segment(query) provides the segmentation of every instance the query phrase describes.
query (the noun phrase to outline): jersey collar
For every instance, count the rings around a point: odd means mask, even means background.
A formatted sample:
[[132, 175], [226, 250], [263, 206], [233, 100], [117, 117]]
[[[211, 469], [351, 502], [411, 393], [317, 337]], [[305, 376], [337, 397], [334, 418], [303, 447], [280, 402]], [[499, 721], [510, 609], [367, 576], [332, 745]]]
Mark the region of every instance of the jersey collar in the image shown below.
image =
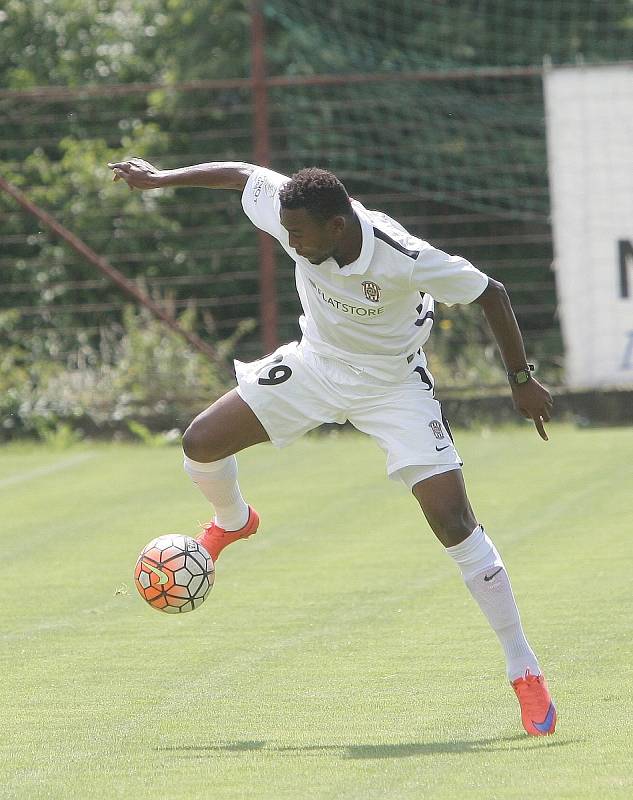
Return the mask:
[[374, 248], [374, 237], [373, 226], [364, 207], [357, 201], [352, 199], [352, 206], [361, 225], [362, 241], [361, 251], [359, 257], [354, 261], [342, 267], [341, 267], [332, 259], [332, 272], [341, 275], [348, 276], [354, 274], [363, 274], [368, 268], [373, 256]]

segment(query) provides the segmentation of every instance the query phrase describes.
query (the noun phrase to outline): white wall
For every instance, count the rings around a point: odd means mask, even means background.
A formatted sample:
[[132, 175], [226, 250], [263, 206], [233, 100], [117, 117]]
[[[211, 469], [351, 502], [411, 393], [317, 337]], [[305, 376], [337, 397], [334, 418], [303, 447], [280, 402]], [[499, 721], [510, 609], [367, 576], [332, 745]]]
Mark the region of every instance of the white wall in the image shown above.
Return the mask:
[[544, 81], [556, 278], [560, 317], [565, 346], [566, 380], [572, 387], [633, 386], [633, 66], [559, 68], [546, 72]]

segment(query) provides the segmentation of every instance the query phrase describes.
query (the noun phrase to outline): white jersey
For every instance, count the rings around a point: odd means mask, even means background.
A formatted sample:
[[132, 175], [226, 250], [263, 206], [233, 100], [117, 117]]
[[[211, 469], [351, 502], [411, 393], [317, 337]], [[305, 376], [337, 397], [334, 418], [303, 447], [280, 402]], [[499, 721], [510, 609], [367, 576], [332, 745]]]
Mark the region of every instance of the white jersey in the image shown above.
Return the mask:
[[256, 226], [274, 236], [295, 262], [295, 280], [303, 311], [299, 321], [304, 343], [316, 353], [338, 359], [373, 377], [386, 381], [402, 380], [425, 356], [417, 354], [429, 337], [434, 318], [434, 300], [450, 305], [470, 303], [482, 294], [488, 283], [488, 277], [460, 256], [451, 256], [407, 232], [400, 224], [381, 212], [367, 210], [357, 200], [352, 200], [353, 209], [361, 225], [362, 245], [358, 259], [341, 267], [332, 257], [317, 265], [300, 256], [289, 244], [288, 234], [280, 221], [279, 189], [290, 178], [260, 166], [250, 176], [243, 191], [242, 202], [245, 213]]

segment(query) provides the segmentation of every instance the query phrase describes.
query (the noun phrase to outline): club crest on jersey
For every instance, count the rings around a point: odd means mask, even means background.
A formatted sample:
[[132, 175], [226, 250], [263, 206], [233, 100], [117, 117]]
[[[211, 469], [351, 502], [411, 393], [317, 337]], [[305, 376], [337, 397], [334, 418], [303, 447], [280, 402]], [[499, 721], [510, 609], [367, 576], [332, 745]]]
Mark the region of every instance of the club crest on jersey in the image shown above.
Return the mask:
[[441, 422], [437, 420], [432, 420], [429, 425], [436, 439], [443, 439], [445, 438]]
[[362, 285], [365, 296], [369, 301], [376, 303], [380, 302], [380, 293], [381, 289], [376, 283], [369, 281], [363, 281]]

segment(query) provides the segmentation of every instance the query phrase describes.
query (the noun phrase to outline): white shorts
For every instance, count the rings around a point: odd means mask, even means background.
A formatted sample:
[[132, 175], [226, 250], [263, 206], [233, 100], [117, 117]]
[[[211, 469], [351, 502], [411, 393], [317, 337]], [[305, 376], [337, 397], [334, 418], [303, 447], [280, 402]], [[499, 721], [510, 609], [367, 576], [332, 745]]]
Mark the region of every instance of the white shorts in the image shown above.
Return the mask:
[[[323, 423], [344, 423], [348, 420], [355, 428], [373, 437], [385, 453], [387, 474], [411, 487], [412, 474], [419, 480], [461, 466], [461, 460], [453, 444], [447, 421], [443, 417], [441, 407], [433, 394], [433, 378], [427, 370], [412, 363], [412, 372], [404, 381], [393, 383], [378, 380], [337, 359], [320, 355], [301, 343], [293, 342], [279, 348], [269, 356], [251, 363], [234, 362], [238, 385], [237, 391], [262, 423], [273, 445], [284, 447]], [[429, 470], [410, 471], [398, 474], [405, 467], [425, 467]]]

